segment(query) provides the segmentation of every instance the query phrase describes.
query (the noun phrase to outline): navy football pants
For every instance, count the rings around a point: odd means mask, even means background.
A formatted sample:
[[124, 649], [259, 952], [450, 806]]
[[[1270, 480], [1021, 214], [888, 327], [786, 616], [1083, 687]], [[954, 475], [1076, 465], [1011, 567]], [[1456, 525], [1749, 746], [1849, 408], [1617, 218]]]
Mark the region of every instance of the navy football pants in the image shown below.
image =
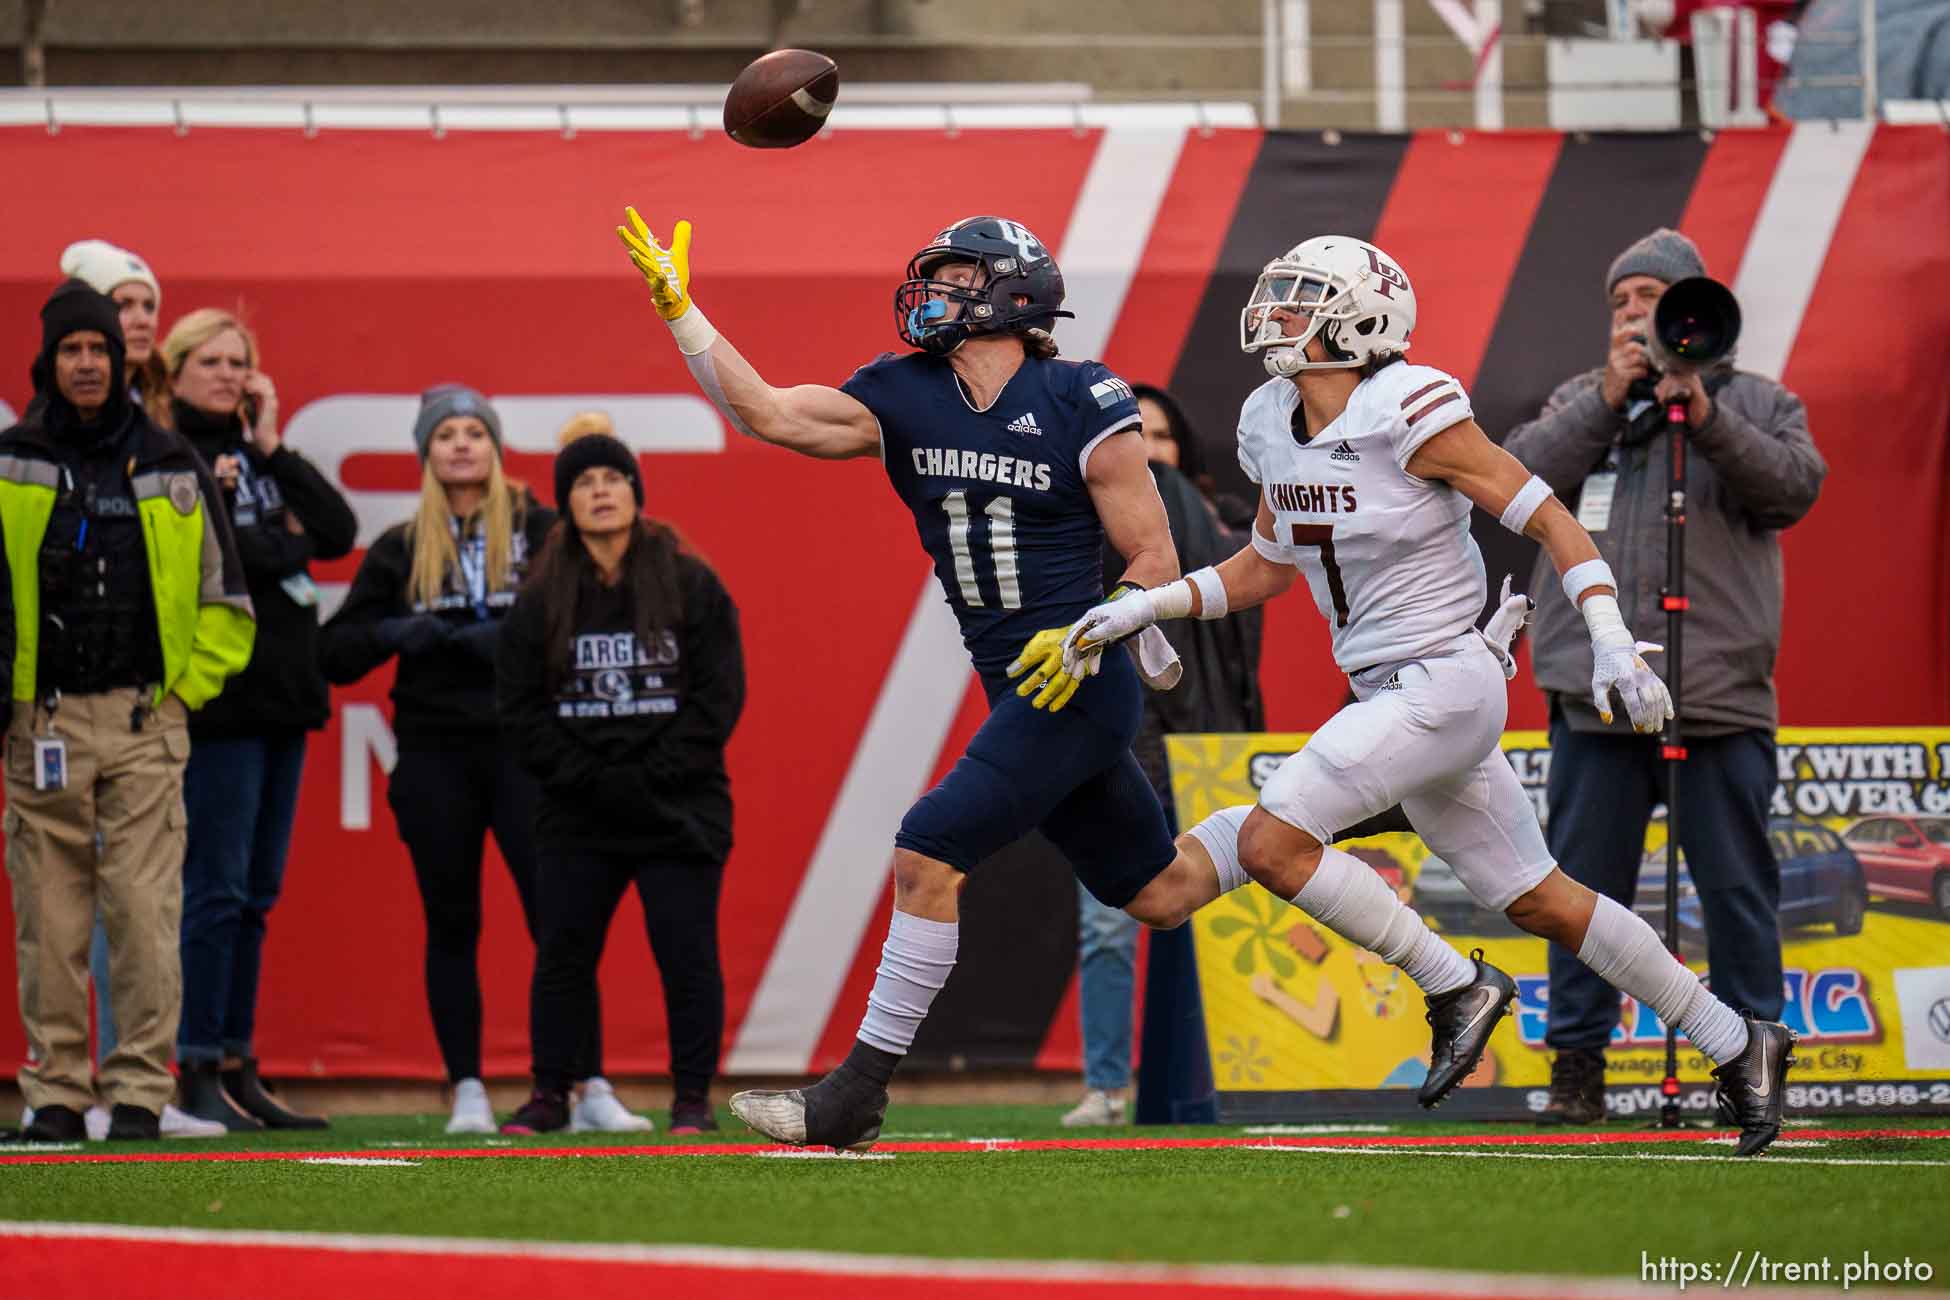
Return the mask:
[[1032, 829], [1040, 829], [1069, 860], [1082, 884], [1104, 904], [1121, 909], [1174, 860], [1176, 851], [1161, 804], [1130, 749], [1138, 727], [1143, 687], [1126, 652], [1107, 653], [1101, 673], [1084, 682], [1065, 709], [1054, 714], [1035, 708], [998, 674], [982, 678], [992, 711], [950, 773], [909, 810], [896, 837], [896, 846], [944, 862], [964, 872]]

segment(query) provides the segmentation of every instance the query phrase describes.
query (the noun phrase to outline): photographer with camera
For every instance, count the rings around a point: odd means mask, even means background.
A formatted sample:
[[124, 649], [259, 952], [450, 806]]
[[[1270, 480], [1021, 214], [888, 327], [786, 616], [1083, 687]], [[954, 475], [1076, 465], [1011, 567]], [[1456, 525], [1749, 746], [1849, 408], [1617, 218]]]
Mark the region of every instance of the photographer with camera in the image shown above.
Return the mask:
[[[1685, 628], [1678, 723], [1685, 742], [1683, 817], [1678, 834], [1706, 922], [1713, 992], [1759, 1019], [1779, 1019], [1783, 998], [1778, 912], [1779, 870], [1766, 835], [1778, 713], [1773, 674], [1782, 629], [1783, 575], [1778, 534], [1812, 508], [1828, 468], [1811, 440], [1801, 400], [1771, 378], [1735, 369], [1730, 355], [1703, 367], [1656, 370], [1650, 345], [1656, 306], [1671, 284], [1706, 275], [1699, 251], [1682, 233], [1661, 228], [1628, 247], [1605, 277], [1612, 319], [1607, 364], [1560, 384], [1536, 419], [1514, 429], [1503, 444], [1572, 507], [1618, 578], [1618, 601], [1629, 627], [1644, 629], [1664, 624], [1671, 475], [1667, 406], [1685, 403]], [[1544, 557], [1531, 587], [1537, 610], [1532, 643], [1534, 674], [1550, 700], [1549, 848], [1575, 879], [1631, 908], [1651, 809], [1664, 800], [1661, 741], [1634, 734], [1624, 718], [1607, 727], [1590, 703], [1592, 656], [1584, 624], [1569, 604], [1549, 597], [1558, 579]], [[1588, 1124], [1604, 1119], [1604, 1051], [1620, 1013], [1618, 994], [1569, 952], [1552, 947], [1546, 1043], [1555, 1051], [1545, 1123]], [[1647, 662], [1669, 682], [1671, 665], [1652, 654]]]

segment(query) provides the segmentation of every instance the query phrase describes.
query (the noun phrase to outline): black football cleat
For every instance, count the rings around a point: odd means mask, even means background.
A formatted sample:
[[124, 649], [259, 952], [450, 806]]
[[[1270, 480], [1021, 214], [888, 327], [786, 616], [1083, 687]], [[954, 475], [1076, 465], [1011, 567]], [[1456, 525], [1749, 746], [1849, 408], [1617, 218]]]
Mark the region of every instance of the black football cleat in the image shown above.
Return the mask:
[[1485, 961], [1479, 948], [1470, 954], [1477, 970], [1474, 980], [1464, 987], [1429, 999], [1426, 1017], [1432, 1029], [1431, 1066], [1417, 1097], [1423, 1108], [1435, 1108], [1479, 1063], [1494, 1029], [1511, 1007], [1518, 989], [1510, 976]]
[[888, 1101], [887, 1090], [843, 1064], [820, 1081], [804, 1089], [777, 1091], [750, 1090], [735, 1094], [730, 1101], [731, 1110], [751, 1128], [775, 1140], [798, 1146], [826, 1146], [838, 1151], [867, 1151], [879, 1137]]
[[1748, 1018], [1749, 1044], [1737, 1058], [1711, 1071], [1717, 1083], [1716, 1098], [1718, 1112], [1723, 1121], [1742, 1130], [1736, 1149], [1737, 1156], [1752, 1156], [1764, 1151], [1779, 1135], [1784, 1110], [1786, 1078], [1791, 1067], [1797, 1063], [1792, 1053], [1797, 1038], [1785, 1025]]

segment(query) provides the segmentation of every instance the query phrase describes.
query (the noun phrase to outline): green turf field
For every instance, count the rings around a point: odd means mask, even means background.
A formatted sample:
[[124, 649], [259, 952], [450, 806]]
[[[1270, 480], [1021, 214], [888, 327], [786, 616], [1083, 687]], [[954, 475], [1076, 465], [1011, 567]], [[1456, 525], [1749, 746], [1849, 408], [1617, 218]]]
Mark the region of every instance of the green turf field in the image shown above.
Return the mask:
[[[759, 1158], [754, 1155], [634, 1155], [615, 1137], [445, 1138], [439, 1117], [338, 1119], [330, 1133], [71, 1149], [76, 1154], [328, 1151], [417, 1164], [315, 1165], [286, 1161], [0, 1164], [0, 1218], [146, 1225], [502, 1237], [570, 1242], [686, 1243], [969, 1257], [1275, 1263], [1335, 1262], [1404, 1267], [1639, 1276], [1643, 1254], [1715, 1259], [1758, 1250], [1775, 1257], [1908, 1257], [1932, 1262], [1939, 1286], [1950, 1276], [1950, 1140], [1913, 1137], [1803, 1139], [1796, 1128], [1765, 1158], [1734, 1162], [1719, 1142], [1497, 1147], [1497, 1136], [1537, 1132], [1516, 1126], [1408, 1125], [1373, 1134], [1257, 1134], [1265, 1148], [1015, 1151], [965, 1140], [1243, 1136], [1238, 1128], [1061, 1130], [1058, 1107], [902, 1106], [892, 1111], [882, 1142], [965, 1142], [967, 1150], [866, 1159]], [[1447, 1133], [1483, 1139], [1470, 1147], [1282, 1149], [1353, 1137], [1374, 1142]], [[724, 1134], [689, 1139], [647, 1134], [630, 1145], [667, 1148], [751, 1141], [727, 1114]], [[479, 1149], [560, 1152], [547, 1158], [423, 1158], [412, 1152]], [[1943, 1121], [1823, 1120], [1821, 1129], [1950, 1128]]]

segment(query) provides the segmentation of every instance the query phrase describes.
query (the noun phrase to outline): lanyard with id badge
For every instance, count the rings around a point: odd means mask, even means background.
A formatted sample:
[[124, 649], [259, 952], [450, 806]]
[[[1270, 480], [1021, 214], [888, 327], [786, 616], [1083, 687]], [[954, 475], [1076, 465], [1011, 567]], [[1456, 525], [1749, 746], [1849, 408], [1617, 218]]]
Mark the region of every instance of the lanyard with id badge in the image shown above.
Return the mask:
[[1607, 454], [1606, 459], [1588, 475], [1583, 484], [1576, 516], [1578, 522], [1589, 534], [1608, 530], [1617, 485], [1619, 461], [1619, 450], [1615, 445]]

